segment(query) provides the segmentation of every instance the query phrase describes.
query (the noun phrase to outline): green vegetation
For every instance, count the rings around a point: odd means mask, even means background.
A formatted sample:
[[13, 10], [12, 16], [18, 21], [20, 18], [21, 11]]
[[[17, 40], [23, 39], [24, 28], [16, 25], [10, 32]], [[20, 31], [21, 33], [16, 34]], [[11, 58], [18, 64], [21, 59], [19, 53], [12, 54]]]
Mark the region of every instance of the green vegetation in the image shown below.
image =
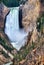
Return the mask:
[[1, 52], [5, 58], [9, 58], [8, 54], [6, 54], [2, 49], [2, 52]]
[[11, 0], [3, 0], [3, 2], [6, 6], [10, 7], [19, 6], [19, 1], [21, 0], [13, 0], [15, 1]]
[[37, 24], [37, 28], [39, 32], [43, 33], [44, 27], [44, 15], [43, 13], [40, 17], [39, 19], [38, 17]]
[[11, 0], [0, 0], [0, 2], [2, 2], [8, 7], [16, 7], [20, 5], [21, 4], [26, 4], [24, 3], [28, 0], [13, 0], [15, 1]]
[[0, 0], [1, 3], [3, 1], [1, 0]]
[[3, 2], [6, 6], [11, 7], [19, 6], [20, 0], [13, 0], [15, 1], [11, 0], [0, 0], [0, 2]]
[[15, 1], [11, 0], [0, 0], [0, 2], [2, 2], [8, 7], [16, 7], [20, 5], [21, 4], [25, 4], [26, 1], [24, 0], [13, 0]]
[[13, 51], [13, 48], [9, 47], [6, 43], [6, 41], [2, 38], [0, 36], [0, 43], [5, 49], [10, 51], [10, 53], [12, 49]]

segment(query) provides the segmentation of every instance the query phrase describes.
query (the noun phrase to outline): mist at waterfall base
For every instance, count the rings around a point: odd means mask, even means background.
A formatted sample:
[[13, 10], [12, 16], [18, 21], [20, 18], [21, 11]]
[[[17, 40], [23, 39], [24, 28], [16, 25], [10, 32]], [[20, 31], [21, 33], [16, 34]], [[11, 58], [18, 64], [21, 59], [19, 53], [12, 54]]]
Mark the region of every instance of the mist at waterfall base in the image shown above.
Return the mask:
[[14, 48], [17, 48], [15, 49], [20, 50], [21, 47], [25, 45], [26, 38], [28, 34], [29, 33], [26, 33], [22, 27], [20, 30], [19, 25], [19, 13], [20, 15], [19, 11], [19, 7], [13, 7], [11, 8], [9, 13], [6, 17], [5, 29], [5, 33], [8, 37], [10, 41]]

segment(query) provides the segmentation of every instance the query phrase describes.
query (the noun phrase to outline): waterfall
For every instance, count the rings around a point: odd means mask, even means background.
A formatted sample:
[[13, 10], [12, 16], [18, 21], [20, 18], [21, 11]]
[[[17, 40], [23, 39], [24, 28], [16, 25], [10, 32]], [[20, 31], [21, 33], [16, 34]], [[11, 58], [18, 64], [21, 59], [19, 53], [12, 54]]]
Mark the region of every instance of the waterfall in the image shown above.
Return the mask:
[[15, 7], [10, 9], [10, 13], [8, 14], [6, 18], [5, 29], [5, 33], [8, 37], [11, 43], [14, 47], [15, 48], [18, 50], [24, 45], [26, 39], [25, 39], [27, 35], [27, 33], [23, 30], [25, 29], [20, 29], [19, 26], [19, 7]]

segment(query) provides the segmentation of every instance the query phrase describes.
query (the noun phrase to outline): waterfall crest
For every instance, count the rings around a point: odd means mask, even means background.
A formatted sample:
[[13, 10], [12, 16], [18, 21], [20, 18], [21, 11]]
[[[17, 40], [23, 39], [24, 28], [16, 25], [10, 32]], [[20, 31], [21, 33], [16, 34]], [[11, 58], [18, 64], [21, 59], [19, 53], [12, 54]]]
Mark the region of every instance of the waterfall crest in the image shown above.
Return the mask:
[[18, 50], [24, 45], [26, 36], [27, 36], [27, 33], [23, 30], [25, 29], [20, 29], [19, 26], [19, 7], [13, 7], [15, 8], [11, 8], [10, 13], [8, 14], [6, 18], [5, 29], [5, 33], [8, 37], [10, 40], [12, 45]]

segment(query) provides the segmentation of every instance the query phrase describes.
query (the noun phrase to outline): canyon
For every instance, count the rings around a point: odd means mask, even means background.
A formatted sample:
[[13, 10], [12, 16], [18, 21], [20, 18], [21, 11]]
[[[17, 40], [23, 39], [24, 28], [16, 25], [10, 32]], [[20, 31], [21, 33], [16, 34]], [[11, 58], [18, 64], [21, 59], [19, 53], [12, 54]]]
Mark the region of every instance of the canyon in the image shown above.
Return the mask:
[[[12, 44], [10, 43], [10, 41], [7, 35], [4, 33], [5, 18], [7, 14], [10, 11], [10, 8], [5, 6], [3, 3], [0, 4], [0, 38], [2, 38], [2, 40], [5, 39], [6, 45], [13, 49], [10, 51], [4, 48], [4, 46], [1, 46], [1, 40], [0, 40], [0, 65], [2, 65], [8, 62], [10, 62], [13, 61], [13, 63], [14, 65], [38, 65], [38, 64], [41, 65], [41, 64], [44, 65], [44, 44], [43, 43], [44, 43], [44, 37], [43, 34], [44, 34], [44, 28], [42, 34], [41, 34], [42, 33], [37, 31], [37, 20], [42, 14], [44, 12], [44, 7], [39, 0], [29, 0], [24, 5], [18, 7], [20, 7], [20, 9], [22, 9], [22, 24], [23, 24], [24, 29], [26, 32], [28, 32], [27, 38], [25, 43], [25, 46], [20, 49], [19, 53], [17, 51], [15, 48], [13, 48]], [[22, 57], [22, 56], [26, 55], [25, 59], [24, 59], [18, 62], [19, 57], [17, 58], [17, 62], [16, 59], [15, 60], [13, 60], [14, 59], [13, 56], [11, 56], [11, 55], [16, 55], [19, 54], [18, 56], [20, 55], [21, 56], [21, 58], [24, 58], [24, 57]], [[9, 56], [9, 58], [8, 57], [7, 58], [4, 56], [4, 53], [1, 52], [6, 52], [2, 50], [6, 50], [7, 51], [7, 55]], [[36, 46], [34, 48], [32, 42], [33, 41], [34, 45]], [[28, 51], [30, 49], [30, 52]], [[10, 56], [9, 56], [9, 53], [10, 53]], [[40, 37], [40, 39], [38, 37]], [[8, 59], [10, 60], [8, 61]], [[2, 58], [4, 58], [2, 59]], [[4, 61], [3, 60], [4, 59]], [[27, 51], [27, 52], [26, 52]], [[6, 53], [5, 53], [6, 54]], [[20, 53], [20, 54], [19, 54]], [[26, 53], [26, 54], [25, 54]], [[24, 54], [24, 55], [23, 55]], [[22, 56], [21, 56], [22, 55]], [[12, 58], [11, 57], [12, 57]]]

